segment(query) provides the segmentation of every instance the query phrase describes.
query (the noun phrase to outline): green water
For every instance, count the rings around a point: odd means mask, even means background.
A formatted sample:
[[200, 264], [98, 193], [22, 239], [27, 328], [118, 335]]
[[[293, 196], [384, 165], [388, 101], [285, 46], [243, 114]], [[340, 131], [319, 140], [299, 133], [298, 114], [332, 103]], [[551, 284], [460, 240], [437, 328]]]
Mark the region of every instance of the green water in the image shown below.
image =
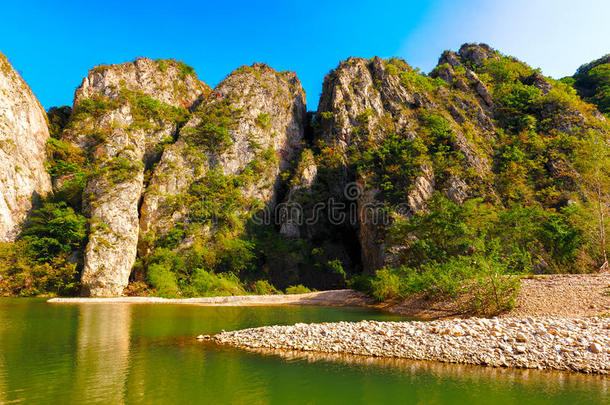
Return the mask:
[[372, 319], [393, 320], [398, 318], [360, 309], [309, 307], [203, 307], [174, 305], [72, 304], [46, 304], [44, 300], [0, 299], [0, 404], [20, 403], [29, 404], [135, 403], [158, 404], [232, 403], [237, 404], [348, 404], [371, 403], [444, 404], [588, 404], [609, 403], [610, 383], [608, 378], [567, 373], [511, 370], [421, 362], [345, 357], [330, 358], [310, 355], [251, 353], [198, 342], [193, 337], [199, 334], [270, 324]]

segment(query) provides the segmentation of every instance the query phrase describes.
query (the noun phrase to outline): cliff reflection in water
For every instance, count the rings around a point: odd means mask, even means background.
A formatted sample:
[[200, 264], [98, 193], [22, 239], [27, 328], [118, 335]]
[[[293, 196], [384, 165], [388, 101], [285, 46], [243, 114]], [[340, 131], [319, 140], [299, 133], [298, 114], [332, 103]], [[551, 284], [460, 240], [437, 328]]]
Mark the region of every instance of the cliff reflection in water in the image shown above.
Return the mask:
[[116, 404], [123, 404], [129, 366], [130, 334], [132, 308], [129, 304], [102, 305], [92, 304], [79, 306], [79, 312], [75, 390], [81, 398], [89, 398], [93, 400], [99, 400], [103, 398], [104, 402]]

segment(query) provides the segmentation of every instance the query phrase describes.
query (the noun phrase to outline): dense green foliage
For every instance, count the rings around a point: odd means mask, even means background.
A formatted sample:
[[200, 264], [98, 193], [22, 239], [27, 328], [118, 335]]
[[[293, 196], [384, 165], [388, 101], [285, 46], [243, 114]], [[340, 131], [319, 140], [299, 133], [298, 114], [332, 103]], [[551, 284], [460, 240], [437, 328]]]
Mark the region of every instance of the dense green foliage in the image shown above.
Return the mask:
[[571, 81], [582, 97], [586, 100], [596, 105], [601, 112], [610, 115], [610, 54], [582, 66], [581, 66], [573, 77]]
[[299, 285], [295, 286], [291, 286], [287, 288], [286, 289], [286, 294], [299, 294], [310, 293], [311, 291], [310, 289], [302, 285]]
[[159, 249], [152, 254], [147, 269], [148, 282], [154, 287], [158, 294], [168, 297], [185, 296], [239, 295], [245, 293], [239, 279], [232, 273], [215, 274], [207, 271], [202, 267], [205, 263], [205, 258], [197, 254], [197, 248], [187, 252], [178, 253], [167, 250]]
[[[437, 70], [450, 69], [454, 78], [449, 84], [418, 73], [394, 58], [386, 62], [386, 71], [401, 78], [401, 86], [427, 100], [427, 107], [411, 109], [411, 131], [397, 132], [393, 117], [382, 117], [371, 123], [372, 109], [361, 114], [351, 136], [357, 140], [347, 153], [347, 159], [337, 152], [335, 145], [319, 142], [318, 157], [320, 182], [331, 188], [334, 182], [357, 179], [370, 190], [376, 190], [377, 196], [395, 221], [386, 231], [385, 241], [390, 247], [401, 246], [392, 256], [392, 265], [381, 270], [369, 281], [355, 276], [350, 284], [371, 292], [379, 299], [403, 298], [417, 293], [431, 297], [455, 297], [461, 294], [469, 294], [468, 311], [495, 313], [510, 306], [517, 287], [518, 276], [529, 273], [588, 272], [597, 270], [605, 261], [605, 246], [600, 222], [608, 205], [608, 175], [610, 168], [607, 143], [610, 129], [606, 123], [595, 118], [593, 109], [581, 100], [569, 84], [544, 78], [540, 73], [515, 59], [497, 53], [477, 64], [462, 59], [464, 65], [475, 72], [491, 96], [494, 106], [494, 133], [481, 138], [480, 117], [454, 107], [471, 105], [475, 100], [465, 84], [470, 81], [463, 67], [438, 66]], [[421, 212], [406, 215], [399, 208], [426, 166], [433, 172], [436, 193]], [[467, 198], [458, 205], [444, 196], [454, 178], [465, 180], [469, 190]], [[489, 170], [482, 164], [475, 168], [465, 155], [465, 142], [489, 162]], [[321, 125], [334, 117], [320, 115]], [[451, 93], [450, 99], [446, 95], [446, 85]]]
[[[391, 240], [404, 243], [406, 248], [400, 253], [400, 261], [408, 266], [417, 266], [461, 256], [469, 256], [480, 254], [487, 256], [498, 255], [506, 266], [508, 271], [514, 273], [527, 272], [540, 263], [548, 263], [548, 271], [560, 272], [575, 265], [577, 250], [582, 242], [582, 232], [569, 222], [573, 208], [567, 207], [559, 213], [536, 206], [526, 206], [515, 204], [505, 208], [482, 202], [482, 199], [470, 199], [459, 205], [437, 193], [428, 203], [427, 212], [414, 215], [408, 219], [397, 221], [391, 230]], [[406, 242], [409, 236], [415, 236]]]
[[188, 119], [189, 113], [186, 109], [172, 106], [142, 93], [133, 91], [123, 88], [120, 92], [119, 102], [126, 103], [131, 107], [131, 112], [134, 122], [131, 124], [130, 129], [145, 129], [143, 130], [157, 129], [156, 124], [160, 121], [177, 123], [178, 125], [183, 124]]
[[69, 121], [72, 110], [70, 106], [63, 106], [61, 107], [51, 107], [47, 112], [48, 125], [51, 138], [59, 139], [63, 130]]
[[[511, 205], [508, 209], [485, 203], [480, 199], [471, 199], [460, 205], [454, 203], [437, 193], [429, 202], [427, 212], [419, 213], [408, 219], [396, 222], [391, 230], [391, 241], [405, 245], [397, 260], [402, 264], [399, 268], [379, 270], [369, 289], [380, 299], [403, 297], [422, 292], [431, 297], [455, 297], [464, 290], [475, 294], [471, 309], [479, 311], [479, 307], [492, 311], [503, 309], [510, 305], [516, 290], [515, 278], [511, 276], [532, 272], [558, 272], [586, 270], [577, 268], [579, 250], [583, 244], [583, 231], [577, 228], [572, 220], [576, 215], [574, 207], [567, 207], [559, 213], [534, 206]], [[481, 300], [489, 301], [487, 306], [478, 305]]]
[[76, 147], [69, 142], [53, 138], [49, 138], [47, 145], [47, 151], [48, 159], [45, 166], [53, 181], [61, 181], [55, 191], [55, 200], [68, 202], [74, 209], [80, 209], [82, 202], [82, 192], [86, 184], [89, 173], [89, 169], [88, 158], [82, 149]]
[[403, 200], [405, 191], [411, 187], [415, 178], [420, 173], [420, 167], [427, 149], [421, 138], [410, 139], [398, 136], [394, 133], [388, 133], [380, 145], [360, 145], [352, 151], [351, 158], [359, 173], [370, 178], [371, 184], [381, 188], [390, 201], [397, 203]]
[[116, 108], [120, 105], [118, 101], [101, 95], [95, 95], [92, 97], [84, 99], [77, 103], [74, 107], [71, 120], [72, 122], [84, 120], [89, 117], [96, 118], [100, 118], [105, 113]]
[[83, 216], [77, 213], [63, 202], [55, 203], [43, 203], [41, 208], [33, 211], [19, 241], [15, 243], [0, 243], [0, 295], [19, 295], [26, 296], [46, 293], [55, 294], [72, 294], [77, 292], [78, 286], [78, 276], [77, 265], [68, 257], [74, 252], [84, 247], [87, 237], [87, 221]]
[[29, 218], [29, 222], [24, 228], [22, 235], [22, 239], [27, 241], [32, 250], [32, 254], [40, 261], [45, 261], [50, 258], [62, 254], [69, 254], [73, 251], [82, 247], [87, 238], [87, 231], [86, 233], [87, 221], [83, 216], [77, 213], [63, 201], [58, 203], [44, 203], [41, 208], [33, 211]]
[[53, 257], [43, 263], [30, 256], [31, 249], [26, 241], [18, 241], [13, 243], [5, 242], [0, 242], [0, 296], [32, 296], [44, 294], [69, 295], [77, 293], [79, 285], [77, 281], [78, 273], [76, 264], [71, 263], [63, 256]]
[[222, 152], [229, 148], [233, 142], [230, 135], [230, 130], [234, 128], [237, 120], [242, 112], [238, 109], [234, 108], [230, 100], [225, 99], [199, 109], [194, 113], [199, 119], [199, 123], [194, 127], [190, 127], [184, 128], [183, 133], [186, 137], [188, 143], [192, 145], [210, 152]]

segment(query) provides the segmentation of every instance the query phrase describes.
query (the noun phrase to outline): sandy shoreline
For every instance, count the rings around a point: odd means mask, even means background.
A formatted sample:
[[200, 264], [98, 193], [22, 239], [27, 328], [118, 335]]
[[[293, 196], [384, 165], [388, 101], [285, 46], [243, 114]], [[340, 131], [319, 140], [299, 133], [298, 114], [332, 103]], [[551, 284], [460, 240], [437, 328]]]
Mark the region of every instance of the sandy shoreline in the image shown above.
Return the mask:
[[311, 324], [298, 324], [291, 326], [271, 326], [221, 333], [211, 337], [203, 337], [222, 345], [227, 345], [257, 351], [264, 349], [356, 355], [417, 360], [429, 360], [442, 362], [518, 368], [563, 370], [599, 374], [610, 374], [610, 319], [604, 318], [569, 319], [565, 318], [498, 318], [488, 319], [478, 318], [443, 320], [427, 322], [380, 322], [372, 321]]
[[[352, 307], [365, 307], [374, 308], [413, 319], [430, 320], [463, 317], [468, 317], [472, 315], [463, 310], [464, 305], [459, 298], [455, 300], [430, 300], [417, 295], [402, 301], [379, 303], [362, 293], [354, 290], [343, 289], [291, 295], [257, 295], [171, 299], [156, 297], [73, 298], [52, 298], [47, 301], [51, 303], [71, 303], [75, 304], [94, 303], [168, 304], [204, 305], [213, 306], [302, 305], [337, 306]], [[535, 316], [540, 317], [585, 317], [610, 315], [610, 273], [567, 275], [563, 274], [522, 278], [515, 308], [500, 316], [507, 317]]]
[[302, 294], [280, 295], [256, 295], [236, 296], [206, 297], [175, 299], [156, 297], [120, 297], [98, 298], [77, 297], [73, 298], [53, 298], [48, 300], [49, 303], [79, 304], [102, 303], [107, 304], [111, 303], [130, 304], [177, 304], [211, 306], [246, 306], [269, 305], [304, 305], [327, 306], [371, 306], [375, 303], [364, 294], [353, 290], [346, 289], [315, 292]]

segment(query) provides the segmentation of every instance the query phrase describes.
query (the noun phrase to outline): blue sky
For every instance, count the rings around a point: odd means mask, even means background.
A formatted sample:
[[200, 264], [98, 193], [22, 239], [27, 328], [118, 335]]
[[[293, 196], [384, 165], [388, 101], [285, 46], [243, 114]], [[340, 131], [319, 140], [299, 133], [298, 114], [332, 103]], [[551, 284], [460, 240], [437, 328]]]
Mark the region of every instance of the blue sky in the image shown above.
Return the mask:
[[66, 104], [71, 105], [74, 91], [90, 68], [99, 64], [120, 63], [142, 56], [154, 58], [176, 58], [193, 66], [203, 81], [214, 86], [238, 66], [262, 61], [276, 69], [296, 71], [307, 93], [309, 110], [316, 108], [324, 75], [341, 60], [351, 56], [398, 56], [427, 72], [434, 67], [442, 51], [448, 49], [456, 50], [463, 42], [485, 42], [507, 54], [513, 55], [553, 77], [561, 77], [573, 73], [579, 65], [610, 52], [610, 0], [595, 0], [429, 1], [315, 1], [305, 2], [255, 1], [213, 2], [127, 1], [110, 0], [88, 4], [83, 1], [64, 0], [60, 2], [28, 1], [3, 2], [0, 30], [0, 49], [21, 73], [45, 107]]

